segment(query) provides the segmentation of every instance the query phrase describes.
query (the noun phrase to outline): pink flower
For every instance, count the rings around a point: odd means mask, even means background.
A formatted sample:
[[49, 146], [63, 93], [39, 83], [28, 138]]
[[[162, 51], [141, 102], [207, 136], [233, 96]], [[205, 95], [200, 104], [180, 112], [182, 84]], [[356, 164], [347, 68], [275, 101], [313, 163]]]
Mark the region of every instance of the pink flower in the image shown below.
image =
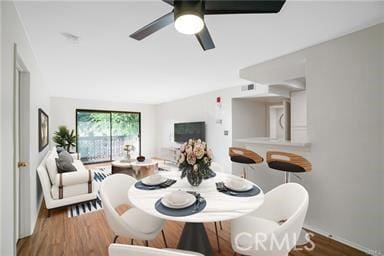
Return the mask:
[[187, 154], [192, 153], [193, 149], [194, 148], [190, 145], [187, 145], [185, 149], [185, 151]]
[[185, 143], [181, 145], [180, 148], [180, 152], [183, 153], [185, 151], [186, 147], [186, 143]]
[[185, 155], [184, 154], [180, 154], [178, 162], [180, 164], [184, 162], [185, 160]]
[[205, 152], [203, 144], [199, 143], [197, 144], [195, 144], [194, 151], [195, 156], [196, 154], [197, 159], [201, 159], [204, 156]]
[[191, 152], [187, 154], [187, 160], [188, 164], [193, 165], [196, 163], [196, 157], [194, 153], [192, 152]]
[[207, 151], [207, 155], [211, 160], [213, 157], [213, 153], [211, 149], [208, 149]]

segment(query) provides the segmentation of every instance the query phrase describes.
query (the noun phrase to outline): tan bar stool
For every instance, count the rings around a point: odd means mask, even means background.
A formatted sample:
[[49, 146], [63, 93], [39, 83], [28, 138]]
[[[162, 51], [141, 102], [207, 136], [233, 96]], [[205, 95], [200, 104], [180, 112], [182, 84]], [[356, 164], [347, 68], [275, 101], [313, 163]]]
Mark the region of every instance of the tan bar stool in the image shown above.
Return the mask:
[[312, 170], [312, 164], [306, 159], [299, 155], [291, 153], [286, 152], [274, 151], [268, 151], [266, 160], [269, 168], [285, 172], [285, 183], [290, 183], [290, 173], [301, 173], [308, 172]]
[[243, 178], [247, 179], [246, 178], [246, 167], [249, 167], [253, 169], [252, 165], [261, 163], [265, 160], [260, 155], [253, 151], [243, 148], [234, 147], [230, 147], [229, 150], [229, 155], [232, 162], [234, 162], [239, 163], [243, 165]]
[[[312, 169], [312, 164], [308, 160], [301, 156], [296, 154], [286, 152], [272, 151], [267, 151], [267, 157], [266, 161], [268, 165], [271, 169], [277, 170], [285, 172], [285, 183], [290, 183], [290, 173], [301, 173], [310, 172]], [[303, 245], [307, 243], [307, 238], [308, 236], [306, 230], [302, 229], [297, 242], [297, 245]], [[281, 220], [282, 223], [286, 220]]]

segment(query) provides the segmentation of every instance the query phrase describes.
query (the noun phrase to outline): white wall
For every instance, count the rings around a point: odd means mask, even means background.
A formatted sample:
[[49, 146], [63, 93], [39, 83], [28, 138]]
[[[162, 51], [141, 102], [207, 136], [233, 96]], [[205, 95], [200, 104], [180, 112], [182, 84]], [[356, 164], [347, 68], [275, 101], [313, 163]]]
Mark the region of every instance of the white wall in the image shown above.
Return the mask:
[[266, 137], [268, 133], [267, 130], [268, 125], [267, 122], [267, 110], [268, 108], [266, 102], [260, 102], [250, 99], [232, 99], [232, 139], [242, 138], [261, 137]]
[[[197, 95], [182, 99], [157, 105], [156, 107], [157, 133], [157, 154], [160, 154], [161, 148], [172, 147], [176, 146], [173, 140], [173, 125], [177, 122], [183, 122], [204, 121], [206, 124], [206, 139], [209, 148], [213, 149], [214, 157], [214, 161], [220, 162], [226, 172], [231, 172], [232, 164], [228, 155], [228, 149], [232, 144], [232, 99], [242, 97], [250, 97], [256, 94], [265, 94], [268, 88], [265, 86], [257, 86], [254, 90], [248, 91], [241, 91], [241, 87], [232, 87], [203, 94]], [[216, 105], [216, 97], [221, 97], [222, 106], [221, 111], [218, 111]], [[222, 124], [217, 124], [215, 119], [222, 119]], [[224, 135], [224, 131], [229, 131], [228, 136]]]
[[[156, 119], [157, 117], [157, 140], [158, 154], [162, 147], [167, 147], [174, 146], [173, 135], [173, 124], [177, 122], [183, 122], [204, 121], [206, 124], [206, 140], [208, 144], [208, 147], [212, 149], [214, 153], [214, 160], [223, 164], [225, 171], [230, 172], [231, 168], [231, 164], [228, 155], [228, 148], [232, 143], [232, 120], [231, 110], [232, 102], [232, 97], [237, 89], [237, 88], [220, 90], [201, 95], [194, 96], [168, 103], [161, 104], [157, 106]], [[216, 97], [220, 96], [222, 100], [222, 113], [218, 115], [216, 105]], [[217, 116], [223, 119], [222, 124], [217, 124], [216, 122]], [[229, 130], [229, 136], [224, 136], [224, 130]]]
[[384, 85], [381, 77], [383, 72], [382, 65], [383, 60], [379, 53], [383, 50], [384, 44], [380, 39], [384, 29], [383, 24], [308, 49], [306, 53], [307, 59], [307, 90], [309, 139], [313, 144], [311, 152], [314, 170], [305, 183], [312, 195], [313, 202], [310, 206], [307, 224], [329, 232], [357, 244], [384, 252], [384, 231], [382, 224], [384, 220], [383, 203], [383, 182], [380, 180], [384, 167], [381, 161], [383, 157], [382, 145], [380, 139], [383, 133], [380, 117], [384, 107], [384, 99], [380, 93]]
[[68, 98], [62, 98], [52, 97], [51, 100], [51, 131], [50, 129], [51, 137], [60, 125], [65, 125], [70, 129], [76, 129], [76, 118], [75, 109], [82, 109], [105, 110], [127, 111], [141, 112], [142, 156], [150, 157], [155, 155], [155, 142], [157, 126], [155, 120], [155, 109], [154, 105], [146, 104], [131, 104], [127, 103], [111, 102], [99, 100], [74, 99]]
[[[381, 110], [382, 122], [381, 128], [382, 132], [384, 129], [384, 109], [382, 106]], [[383, 202], [381, 203], [382, 207], [382, 213], [384, 213], [384, 190], [383, 188], [381, 197]], [[384, 44], [384, 27], [382, 27], [381, 36], [381, 44]], [[382, 149], [381, 151], [383, 154], [384, 150], [384, 132], [383, 132], [382, 133], [382, 139], [381, 141], [382, 145]], [[381, 184], [384, 184], [384, 173], [382, 170], [381, 175]], [[381, 72], [381, 84], [384, 84], [384, 72]], [[379, 67], [380, 70], [384, 70], [384, 61], [382, 61], [380, 66]], [[381, 89], [382, 99], [384, 99], [384, 86], [382, 86]], [[384, 60], [384, 47], [381, 52], [381, 60]], [[383, 170], [384, 168], [384, 157], [381, 157], [382, 163]], [[384, 219], [382, 222], [382, 230], [384, 230]]]
[[[303, 180], [292, 179], [306, 186], [310, 195], [310, 205], [305, 225], [317, 231], [332, 235], [338, 239], [361, 249], [371, 249], [384, 251], [384, 218], [383, 149], [384, 107], [383, 76], [383, 36], [384, 25], [380, 25], [311, 47], [295, 53], [246, 69], [247, 72], [257, 71], [259, 67], [266, 72], [270, 72], [268, 68], [262, 69], [264, 64], [269, 65], [286, 61], [292, 63], [306, 63], [305, 74], [307, 81], [307, 98], [308, 136], [312, 146], [310, 152], [299, 152], [312, 161], [313, 171], [302, 176]], [[173, 123], [183, 121], [205, 121], [207, 125], [207, 142], [214, 151], [216, 160], [224, 165], [227, 171], [231, 169], [227, 149], [231, 146], [232, 134], [231, 99], [241, 95], [240, 88], [235, 87], [158, 105], [157, 115], [159, 126], [158, 147], [172, 145], [171, 136], [173, 132]], [[269, 170], [265, 164], [258, 166], [258, 171], [249, 176], [267, 191], [283, 182], [283, 174]], [[221, 96], [223, 100], [224, 116], [224, 125], [216, 125], [215, 120], [215, 96]], [[229, 136], [223, 136], [223, 129], [231, 130]], [[268, 147], [259, 150], [263, 153]]]
[[2, 241], [1, 255], [15, 255], [15, 246], [13, 225], [14, 221], [13, 194], [14, 189], [13, 174], [14, 165], [12, 160], [14, 147], [13, 142], [13, 87], [14, 43], [16, 43], [21, 57], [28, 70], [31, 74], [30, 89], [31, 93], [30, 98], [30, 149], [29, 170], [23, 170], [29, 173], [29, 189], [30, 195], [27, 215], [30, 216], [29, 223], [31, 233], [34, 227], [38, 211], [41, 194], [38, 180], [35, 171], [38, 164], [43, 157], [46, 151], [38, 153], [38, 108], [41, 107], [49, 114], [49, 103], [48, 90], [42, 78], [26, 34], [17, 12], [12, 2], [8, 1], [2, 1], [2, 40], [1, 57], [2, 61], [1, 94], [1, 135], [2, 139], [1, 144], [1, 157], [8, 160], [1, 162], [1, 233], [6, 235], [1, 237]]
[[[0, 51], [1, 53], [2, 45], [2, 5], [0, 2]], [[2, 230], [1, 217], [2, 215], [0, 210], [0, 252], [2, 252]], [[0, 77], [1, 79], [2, 75], [2, 59], [0, 56]], [[2, 147], [0, 146], [0, 168], [2, 165], [2, 156], [1, 149]], [[2, 144], [2, 139], [1, 124], [0, 126], [0, 145], [3, 145]], [[3, 209], [2, 201], [2, 197], [0, 195], [0, 209]], [[0, 174], [0, 184], [2, 184], [2, 177]], [[2, 80], [0, 79], [0, 89], [2, 86]], [[0, 91], [0, 97], [1, 99], [2, 92], [1, 88]], [[0, 113], [2, 113], [1, 111], [2, 107], [0, 103]]]
[[[384, 42], [382, 38], [384, 25], [382, 24], [333, 40], [260, 64], [247, 68], [243, 73], [258, 73], [259, 68], [266, 71], [265, 66], [269, 66], [269, 72], [274, 73], [271, 67], [285, 61], [295, 63], [305, 60], [306, 93], [307, 97], [308, 138], [312, 144], [311, 151], [300, 153], [312, 160], [313, 172], [301, 176], [303, 180], [292, 179], [301, 183], [309, 190], [310, 202], [306, 223], [308, 227], [333, 236], [354, 246], [384, 251], [383, 206], [383, 140], [383, 102], [383, 59]], [[282, 182], [282, 176], [270, 170], [264, 165], [253, 176], [254, 180], [263, 183], [264, 187], [269, 189]], [[265, 150], [260, 145], [255, 150]], [[270, 177], [265, 177], [267, 172]]]
[[292, 142], [307, 142], [308, 138], [307, 137], [307, 100], [306, 91], [305, 90], [301, 91], [293, 92], [291, 94], [291, 138]]

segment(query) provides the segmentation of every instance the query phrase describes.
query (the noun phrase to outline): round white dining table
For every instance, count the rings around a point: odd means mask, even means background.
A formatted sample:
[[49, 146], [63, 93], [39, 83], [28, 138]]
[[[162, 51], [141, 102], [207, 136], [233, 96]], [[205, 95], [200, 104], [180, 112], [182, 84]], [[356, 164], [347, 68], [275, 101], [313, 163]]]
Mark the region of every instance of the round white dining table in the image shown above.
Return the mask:
[[[159, 172], [161, 175], [178, 181], [170, 187], [156, 190], [145, 190], [139, 189], [133, 186], [129, 189], [128, 194], [129, 200], [133, 206], [153, 216], [168, 220], [177, 221], [186, 223], [178, 244], [178, 248], [181, 249], [199, 252], [207, 256], [212, 255], [212, 251], [203, 223], [231, 220], [247, 214], [259, 208], [262, 204], [264, 200], [264, 194], [260, 187], [253, 183], [248, 181], [259, 188], [260, 192], [258, 195], [249, 197], [238, 197], [225, 194], [216, 190], [216, 182], [222, 182], [230, 179], [239, 177], [230, 174], [217, 172], [215, 177], [203, 181], [198, 187], [194, 187], [189, 184], [186, 178], [182, 179], [180, 177], [181, 172], [177, 171], [171, 172]], [[178, 190], [198, 192], [206, 201], [206, 207], [201, 211], [191, 215], [180, 217], [176, 217], [163, 214], [157, 211], [155, 207], [155, 202], [167, 194]]]

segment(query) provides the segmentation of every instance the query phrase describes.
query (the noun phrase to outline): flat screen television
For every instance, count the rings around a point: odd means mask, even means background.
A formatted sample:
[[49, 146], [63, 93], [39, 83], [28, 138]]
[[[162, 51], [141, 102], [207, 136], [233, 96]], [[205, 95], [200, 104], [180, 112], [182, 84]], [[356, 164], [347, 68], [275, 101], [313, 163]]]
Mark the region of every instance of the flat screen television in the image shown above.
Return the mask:
[[198, 139], [205, 140], [205, 122], [187, 122], [185, 123], [175, 123], [174, 126], [174, 141], [178, 143], [183, 143], [189, 140], [190, 139]]

